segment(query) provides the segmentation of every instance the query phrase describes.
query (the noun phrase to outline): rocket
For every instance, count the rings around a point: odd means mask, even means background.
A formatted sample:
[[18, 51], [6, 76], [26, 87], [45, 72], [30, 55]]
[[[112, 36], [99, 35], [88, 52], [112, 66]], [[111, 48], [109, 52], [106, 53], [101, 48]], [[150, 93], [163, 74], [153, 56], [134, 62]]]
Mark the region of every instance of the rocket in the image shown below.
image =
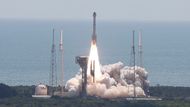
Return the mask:
[[94, 12], [93, 15], [93, 28], [92, 41], [93, 44], [96, 44], [97, 40], [96, 31], [96, 12]]

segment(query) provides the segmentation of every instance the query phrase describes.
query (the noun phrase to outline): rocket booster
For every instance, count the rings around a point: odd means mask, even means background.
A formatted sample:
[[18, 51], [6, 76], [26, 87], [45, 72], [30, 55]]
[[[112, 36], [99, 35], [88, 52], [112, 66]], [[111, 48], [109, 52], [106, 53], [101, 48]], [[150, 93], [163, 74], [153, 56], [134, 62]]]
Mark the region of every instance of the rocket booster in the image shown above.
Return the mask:
[[95, 60], [92, 60], [90, 66], [90, 71], [91, 69], [90, 73], [93, 79], [93, 84], [95, 81]]
[[93, 44], [96, 44], [97, 39], [96, 32], [96, 12], [94, 12], [93, 15], [93, 29], [92, 40]]

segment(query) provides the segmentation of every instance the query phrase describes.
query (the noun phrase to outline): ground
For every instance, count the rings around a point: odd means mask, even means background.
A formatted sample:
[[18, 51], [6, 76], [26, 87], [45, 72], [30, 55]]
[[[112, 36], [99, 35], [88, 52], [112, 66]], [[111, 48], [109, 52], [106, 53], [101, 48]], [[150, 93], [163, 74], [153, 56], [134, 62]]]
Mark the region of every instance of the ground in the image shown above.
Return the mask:
[[[11, 88], [9, 90], [14, 92], [15, 89], [16, 93], [17, 94], [14, 93], [11, 95], [1, 98], [0, 99], [0, 107], [190, 107], [190, 87], [178, 87], [166, 86], [162, 86], [150, 87], [150, 95], [152, 96], [159, 97], [163, 99], [162, 101], [128, 101], [124, 99], [112, 99], [112, 100], [89, 97], [91, 98], [83, 98], [79, 97], [71, 98], [65, 98], [53, 97], [50, 99], [36, 99], [31, 97], [31, 96], [34, 92], [34, 86], [10, 86], [12, 87], [7, 86], [6, 89], [8, 88], [7, 87]], [[6, 91], [4, 94], [8, 93], [8, 91]], [[0, 90], [2, 90], [2, 87], [0, 87]]]

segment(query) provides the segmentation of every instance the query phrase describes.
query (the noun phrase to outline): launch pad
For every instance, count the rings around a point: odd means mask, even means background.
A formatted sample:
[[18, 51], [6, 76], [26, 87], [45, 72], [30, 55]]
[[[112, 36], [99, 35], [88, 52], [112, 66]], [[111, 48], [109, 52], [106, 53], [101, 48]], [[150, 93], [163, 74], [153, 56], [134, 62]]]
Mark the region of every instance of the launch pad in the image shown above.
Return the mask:
[[[147, 81], [148, 73], [142, 65], [142, 60], [138, 61], [141, 62], [138, 67], [135, 62], [135, 49], [134, 36], [135, 34], [133, 30], [133, 39], [131, 59], [132, 59], [131, 63], [133, 63], [129, 66], [124, 66], [124, 64], [120, 62], [113, 64], [105, 65], [100, 67], [100, 63], [99, 58], [97, 45], [96, 24], [96, 14], [94, 11], [93, 16], [93, 32], [91, 38], [91, 44], [89, 56], [78, 56], [75, 58], [75, 62], [79, 65], [81, 69], [79, 73], [75, 75], [76, 76], [72, 78], [66, 82], [65, 87], [63, 84], [63, 50], [62, 33], [61, 31], [60, 51], [62, 56], [61, 59], [62, 59], [61, 66], [62, 78], [61, 83], [62, 81], [62, 87], [60, 92], [58, 91], [53, 94], [62, 97], [75, 97], [79, 96], [84, 97], [95, 97], [99, 98], [112, 99], [119, 98], [127, 100], [154, 100], [154, 98], [151, 98], [147, 97], [147, 93], [145, 91], [149, 84], [149, 83], [148, 79]], [[141, 57], [142, 57], [142, 51], [141, 36], [140, 34], [139, 46], [140, 50], [139, 52]]]

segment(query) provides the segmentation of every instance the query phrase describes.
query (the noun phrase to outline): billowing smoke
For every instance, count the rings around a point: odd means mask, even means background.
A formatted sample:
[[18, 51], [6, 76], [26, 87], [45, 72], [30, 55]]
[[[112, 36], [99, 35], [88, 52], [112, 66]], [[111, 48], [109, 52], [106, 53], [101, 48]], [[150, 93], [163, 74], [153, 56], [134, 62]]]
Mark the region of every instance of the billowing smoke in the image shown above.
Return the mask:
[[[115, 98], [130, 97], [134, 97], [135, 94], [136, 96], [137, 97], [142, 97], [146, 96], [145, 93], [145, 91], [149, 84], [149, 83], [148, 79], [147, 81], [148, 73], [145, 69], [141, 67], [135, 66], [135, 75], [134, 72], [134, 67], [124, 66], [125, 65], [121, 62], [118, 62], [118, 63], [106, 65], [100, 67], [102, 75], [99, 78], [95, 83], [90, 81], [89, 77], [88, 75], [87, 90], [87, 94], [90, 96], [95, 96], [103, 98]], [[82, 81], [81, 69], [76, 76], [67, 81], [66, 86], [66, 88], [71, 95], [69, 96], [78, 96], [81, 91]]]

